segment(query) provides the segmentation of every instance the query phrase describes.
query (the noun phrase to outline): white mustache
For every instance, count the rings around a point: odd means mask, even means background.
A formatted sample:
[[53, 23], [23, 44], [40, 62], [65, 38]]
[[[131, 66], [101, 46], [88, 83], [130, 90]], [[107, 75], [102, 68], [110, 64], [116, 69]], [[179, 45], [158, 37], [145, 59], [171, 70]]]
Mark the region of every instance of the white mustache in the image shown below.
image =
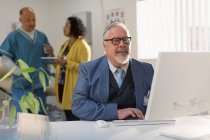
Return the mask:
[[115, 52], [117, 53], [129, 53], [129, 49], [125, 48], [121, 49], [120, 49]]

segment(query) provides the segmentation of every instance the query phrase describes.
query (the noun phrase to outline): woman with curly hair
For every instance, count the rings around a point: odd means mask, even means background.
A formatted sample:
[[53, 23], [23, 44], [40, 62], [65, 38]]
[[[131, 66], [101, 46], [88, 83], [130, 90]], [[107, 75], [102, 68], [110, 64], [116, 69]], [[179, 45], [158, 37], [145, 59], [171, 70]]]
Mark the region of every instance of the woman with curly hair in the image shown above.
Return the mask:
[[61, 106], [65, 113], [66, 119], [68, 121], [78, 120], [78, 118], [72, 114], [71, 109], [72, 93], [78, 77], [78, 74], [79, 64], [83, 62], [89, 61], [91, 57], [91, 54], [90, 47], [86, 41], [85, 38], [86, 29], [82, 21], [82, 20], [77, 17], [68, 17], [66, 21], [63, 31], [65, 36], [69, 39], [62, 45], [58, 55], [58, 59], [55, 63], [56, 72], [55, 75], [55, 87], [56, 99], [61, 105]]

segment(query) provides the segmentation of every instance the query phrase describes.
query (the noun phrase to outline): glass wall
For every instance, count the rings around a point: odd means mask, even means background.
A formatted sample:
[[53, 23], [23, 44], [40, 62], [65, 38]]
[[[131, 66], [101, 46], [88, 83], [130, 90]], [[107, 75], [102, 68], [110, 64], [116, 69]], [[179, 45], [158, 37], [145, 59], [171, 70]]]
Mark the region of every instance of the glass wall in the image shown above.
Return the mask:
[[158, 56], [158, 52], [163, 51], [209, 51], [210, 49], [210, 4], [210, 0], [142, 0], [137, 2], [138, 18], [137, 16], [138, 26], [138, 58], [155, 58]]

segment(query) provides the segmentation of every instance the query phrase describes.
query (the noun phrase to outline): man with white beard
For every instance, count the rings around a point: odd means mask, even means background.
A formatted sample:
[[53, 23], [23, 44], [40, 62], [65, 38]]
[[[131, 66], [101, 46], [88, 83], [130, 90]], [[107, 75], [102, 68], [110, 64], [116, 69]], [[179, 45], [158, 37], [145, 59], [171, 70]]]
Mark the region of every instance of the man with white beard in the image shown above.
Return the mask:
[[111, 120], [138, 119], [143, 119], [146, 111], [147, 105], [144, 100], [150, 90], [154, 71], [152, 65], [144, 62], [141, 62], [135, 59], [130, 57], [131, 47], [131, 37], [128, 28], [124, 24], [119, 22], [116, 22], [109, 25], [105, 30], [103, 36], [103, 44], [104, 50], [106, 55], [99, 58], [86, 63], [82, 63], [80, 66], [78, 79], [74, 90], [72, 102], [72, 111], [74, 115], [83, 120], [90, 120], [94, 121], [99, 120], [105, 120], [109, 121]]

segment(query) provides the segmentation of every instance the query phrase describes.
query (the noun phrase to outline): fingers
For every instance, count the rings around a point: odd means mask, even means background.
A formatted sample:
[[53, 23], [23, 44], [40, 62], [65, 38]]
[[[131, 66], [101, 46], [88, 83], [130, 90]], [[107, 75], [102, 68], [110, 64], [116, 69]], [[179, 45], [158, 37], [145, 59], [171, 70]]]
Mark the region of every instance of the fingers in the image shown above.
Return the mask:
[[126, 108], [124, 109], [119, 109], [118, 112], [118, 119], [125, 119], [129, 118], [134, 119], [144, 119], [144, 116], [142, 112], [137, 108]]
[[45, 53], [50, 54], [51, 56], [55, 55], [53, 53], [54, 51], [52, 46], [48, 44], [44, 44], [44, 49]]
[[130, 114], [131, 117], [135, 119], [144, 119], [144, 115], [143, 114], [139, 109], [135, 108], [129, 108]]
[[64, 59], [57, 59], [56, 61], [55, 59], [55, 64], [59, 65], [63, 65], [61, 66], [66, 65], [67, 61]]

